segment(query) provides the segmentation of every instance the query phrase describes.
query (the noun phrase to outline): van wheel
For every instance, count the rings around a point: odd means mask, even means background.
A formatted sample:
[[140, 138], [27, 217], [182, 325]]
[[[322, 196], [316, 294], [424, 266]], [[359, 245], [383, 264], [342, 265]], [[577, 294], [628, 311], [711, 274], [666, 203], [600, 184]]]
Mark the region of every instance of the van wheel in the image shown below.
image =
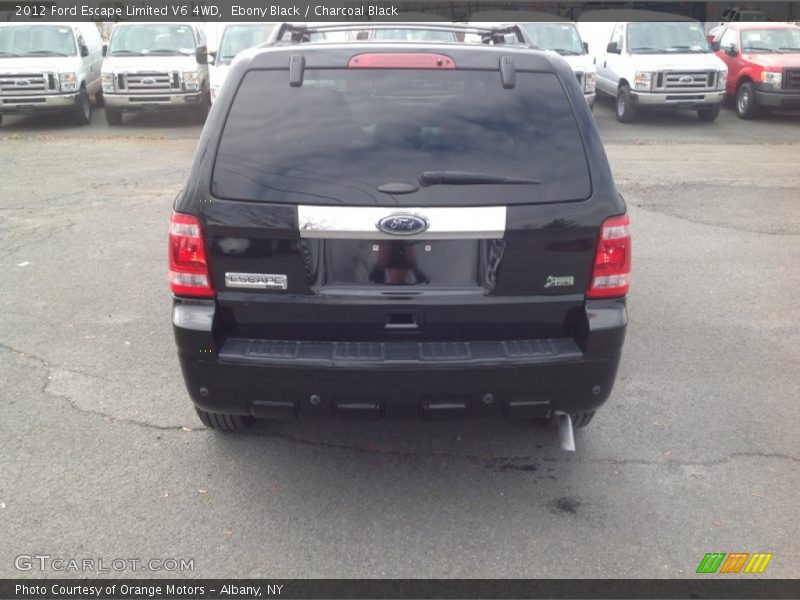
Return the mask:
[[704, 108], [697, 111], [699, 119], [702, 121], [709, 122], [716, 120], [720, 113], [720, 106], [716, 106], [712, 108]]
[[4, 115], [0, 114], [0, 127], [2, 124], [3, 116]]
[[122, 124], [123, 116], [122, 111], [106, 108], [105, 113], [106, 118], [108, 125], [113, 126], [118, 126]]
[[629, 86], [623, 85], [619, 90], [616, 101], [616, 112], [618, 121], [625, 123], [630, 123], [636, 120], [637, 112], [633, 97]]
[[759, 112], [756, 100], [755, 89], [752, 82], [746, 81], [738, 89], [736, 97], [736, 105], [737, 115], [743, 119], [752, 119], [757, 117]]
[[81, 88], [81, 91], [77, 97], [76, 106], [74, 110], [74, 119], [77, 125], [86, 125], [90, 124], [92, 115], [92, 105], [88, 94], [85, 88]]
[[201, 103], [194, 108], [196, 120], [201, 124], [204, 124], [205, 122], [211, 107], [210, 96], [206, 93], [202, 98], [203, 98]]
[[223, 432], [237, 432], [247, 429], [252, 423], [252, 417], [209, 412], [196, 408], [198, 416], [203, 424], [210, 429]]

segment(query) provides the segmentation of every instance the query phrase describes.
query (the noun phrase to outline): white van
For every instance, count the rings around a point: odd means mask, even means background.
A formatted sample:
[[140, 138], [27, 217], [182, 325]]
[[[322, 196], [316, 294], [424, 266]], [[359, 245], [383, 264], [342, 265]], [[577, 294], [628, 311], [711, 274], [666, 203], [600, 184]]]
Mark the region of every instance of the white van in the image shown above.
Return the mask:
[[570, 66], [575, 73], [589, 106], [593, 108], [595, 97], [596, 70], [592, 56], [588, 53], [588, 46], [582, 39], [573, 23], [554, 14], [526, 11], [502, 10], [478, 11], [471, 14], [471, 23], [478, 26], [488, 22], [519, 25], [526, 38], [524, 42], [545, 50], [557, 52]]
[[204, 121], [210, 106], [208, 59], [204, 30], [199, 25], [190, 23], [143, 22], [118, 24], [114, 27], [102, 69], [102, 84], [108, 125], [121, 125], [124, 112], [178, 109], [194, 111], [200, 120]]
[[92, 114], [92, 101], [98, 102], [101, 91], [100, 77], [103, 47], [102, 37], [94, 23], [20, 23], [0, 23], [0, 124], [3, 115], [47, 111], [62, 111], [70, 114], [76, 123], [84, 125], [90, 123]]
[[241, 51], [261, 44], [269, 40], [271, 34], [277, 24], [273, 23], [226, 23], [222, 32], [217, 50], [209, 53], [210, 59], [210, 98], [213, 102], [225, 80], [232, 61]]
[[598, 91], [616, 97], [616, 116], [620, 122], [634, 122], [641, 109], [651, 108], [696, 110], [701, 120], [712, 121], [717, 118], [724, 98], [727, 76], [727, 66], [711, 50], [700, 22], [682, 16], [650, 11], [615, 10], [599, 10], [582, 13], [577, 25], [582, 38], [587, 42], [596, 62]]

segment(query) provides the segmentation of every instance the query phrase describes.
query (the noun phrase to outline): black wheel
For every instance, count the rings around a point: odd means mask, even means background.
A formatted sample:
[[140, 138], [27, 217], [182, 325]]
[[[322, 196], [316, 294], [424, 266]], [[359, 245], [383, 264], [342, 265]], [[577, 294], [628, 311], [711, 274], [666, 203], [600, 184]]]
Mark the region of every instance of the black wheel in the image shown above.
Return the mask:
[[205, 122], [211, 107], [210, 97], [208, 93], [204, 93], [202, 97], [201, 103], [197, 105], [194, 109], [195, 117], [200, 124], [204, 124]]
[[596, 411], [589, 411], [573, 414], [571, 414], [572, 423], [574, 428], [582, 428], [588, 426], [592, 419]]
[[196, 411], [203, 424], [210, 429], [223, 432], [237, 432], [247, 429], [252, 423], [253, 419], [246, 416], [207, 412], [197, 408]]
[[92, 116], [92, 105], [88, 94], [85, 88], [82, 88], [77, 98], [73, 115], [75, 123], [79, 125], [86, 125], [90, 124]]
[[720, 113], [720, 107], [716, 106], [711, 108], [704, 108], [697, 111], [699, 119], [702, 121], [709, 122], [716, 120]]
[[96, 108], [100, 108], [104, 107], [105, 103], [104, 102], [104, 97], [102, 91], [98, 91], [95, 95], [94, 102], [94, 104]]
[[2, 124], [3, 116], [4, 115], [0, 114], [0, 127]]
[[616, 101], [616, 113], [618, 121], [625, 123], [629, 123], [635, 121], [637, 114], [635, 103], [629, 86], [623, 85], [619, 90]]
[[106, 108], [105, 113], [106, 118], [108, 125], [113, 126], [118, 126], [122, 124], [123, 116], [122, 111]]
[[752, 119], [757, 117], [759, 112], [753, 83], [749, 81], [742, 83], [737, 91], [736, 100], [736, 105], [737, 115], [743, 119]]

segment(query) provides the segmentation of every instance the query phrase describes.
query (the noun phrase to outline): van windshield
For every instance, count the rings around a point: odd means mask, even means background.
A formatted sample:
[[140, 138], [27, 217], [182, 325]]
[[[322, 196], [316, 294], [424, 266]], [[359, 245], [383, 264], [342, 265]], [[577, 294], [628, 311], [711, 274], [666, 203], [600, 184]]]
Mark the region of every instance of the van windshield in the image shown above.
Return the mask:
[[18, 26], [0, 27], [0, 57], [43, 56], [71, 56], [76, 54], [77, 50], [73, 33], [71, 27], [61, 26], [52, 26], [37, 25], [33, 26]]
[[229, 64], [240, 51], [262, 44], [267, 41], [271, 32], [274, 29], [274, 25], [262, 25], [234, 25], [226, 27], [219, 47], [218, 58], [219, 64]]
[[431, 41], [452, 42], [456, 41], [456, 37], [454, 33], [445, 31], [418, 29], [399, 29], [380, 29], [374, 30], [374, 39], [384, 41]]
[[537, 48], [555, 51], [563, 55], [580, 55], [584, 54], [583, 44], [576, 28], [572, 23], [525, 23], [522, 26], [530, 37], [532, 42]]
[[701, 25], [694, 22], [640, 22], [628, 24], [628, 45], [632, 54], [701, 53], [710, 53], [711, 50]]
[[191, 55], [195, 49], [195, 41], [193, 32], [191, 27], [182, 25], [127, 25], [116, 27], [113, 31], [109, 48], [109, 55], [146, 55], [150, 54], [167, 55]]
[[[518, 72], [514, 89], [503, 89], [498, 71], [382, 69], [306, 69], [302, 87], [291, 87], [286, 70], [256, 70], [246, 73], [230, 109], [219, 144], [212, 180], [212, 194], [220, 198], [257, 201], [362, 205], [395, 200], [398, 205], [478, 205], [551, 202], [586, 199], [592, 193], [587, 160], [572, 107], [558, 78], [552, 73]], [[400, 183], [413, 188], [412, 193], [389, 195], [378, 191], [377, 187]]]

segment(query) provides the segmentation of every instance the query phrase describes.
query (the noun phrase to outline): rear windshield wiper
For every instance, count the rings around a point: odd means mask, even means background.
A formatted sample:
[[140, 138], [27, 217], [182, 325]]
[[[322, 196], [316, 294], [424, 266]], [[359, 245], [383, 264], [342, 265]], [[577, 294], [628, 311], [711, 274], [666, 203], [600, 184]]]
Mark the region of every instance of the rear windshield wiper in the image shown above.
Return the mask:
[[800, 52], [800, 47], [781, 47], [779, 48], [781, 51], [785, 51], [789, 53], [796, 52]]
[[441, 185], [470, 185], [493, 184], [523, 185], [536, 184], [541, 184], [541, 181], [532, 179], [502, 176], [474, 172], [452, 171], [426, 171], [420, 174], [419, 179], [422, 186]]
[[0, 51], [0, 56], [7, 56], [16, 57], [20, 57], [20, 55], [15, 53], [4, 51]]
[[661, 54], [666, 52], [663, 48], [647, 47], [634, 47], [636, 48], [631, 48], [631, 52], [636, 53], [657, 53]]
[[573, 56], [582, 55], [583, 53], [584, 52], [575, 51], [575, 50], [559, 48], [555, 48], [554, 51], [562, 55], [568, 55]]
[[131, 50], [122, 49], [118, 49], [120, 50], [114, 50], [109, 53], [112, 55], [133, 55], [140, 56], [144, 55], [140, 52]]

